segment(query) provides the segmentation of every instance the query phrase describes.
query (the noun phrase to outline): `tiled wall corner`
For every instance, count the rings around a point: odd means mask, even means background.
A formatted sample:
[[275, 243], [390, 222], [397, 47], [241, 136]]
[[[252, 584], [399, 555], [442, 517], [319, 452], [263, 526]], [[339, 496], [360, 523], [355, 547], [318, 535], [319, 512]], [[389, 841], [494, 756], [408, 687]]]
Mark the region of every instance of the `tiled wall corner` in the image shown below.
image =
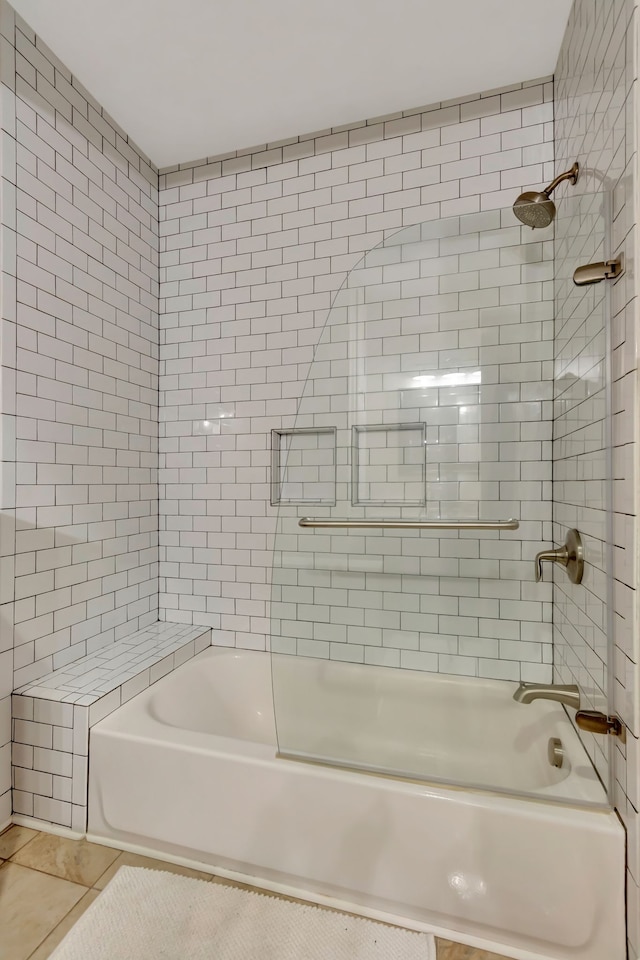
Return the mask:
[[[640, 954], [637, 919], [640, 915], [639, 776], [637, 560], [636, 551], [638, 506], [637, 447], [637, 343], [638, 307], [636, 237], [638, 218], [638, 96], [637, 92], [638, 16], [635, 0], [614, 0], [606, 5], [589, 0], [575, 0], [557, 65], [555, 99], [556, 173], [566, 169], [577, 159], [583, 168], [578, 185], [564, 194], [559, 205], [556, 235], [556, 402], [554, 432], [554, 540], [560, 543], [568, 527], [578, 526], [585, 535], [587, 565], [583, 586], [572, 589], [564, 578], [556, 576], [554, 614], [556, 675], [559, 682], [579, 682], [586, 704], [601, 710], [612, 691], [614, 707], [628, 726], [627, 744], [615, 743], [611, 771], [604, 739], [585, 734], [585, 744], [605, 782], [612, 777], [615, 803], [627, 830], [628, 846], [627, 871], [629, 955], [636, 960]], [[610, 330], [612, 363], [613, 467], [613, 608], [611, 621], [607, 620], [607, 571], [611, 568], [606, 546], [606, 412], [605, 397], [607, 324]], [[570, 277], [577, 264], [614, 256], [623, 251], [630, 269], [607, 290], [596, 288], [576, 291]], [[607, 641], [612, 631], [615, 647], [613, 662], [607, 657]]]
[[[520, 190], [551, 179], [553, 168], [552, 83], [540, 80], [367, 124], [161, 171], [161, 362], [160, 615], [168, 620], [212, 626], [215, 643], [265, 649], [270, 634], [269, 597], [277, 508], [270, 506], [270, 431], [296, 426], [296, 412], [330, 306], [349, 271], [384, 240], [402, 228], [428, 221], [495, 213], [510, 206]], [[550, 480], [552, 319], [549, 262], [530, 263], [529, 286], [518, 271], [512, 301], [500, 300], [506, 316], [494, 325], [480, 308], [498, 306], [492, 291], [482, 290], [469, 254], [468, 290], [450, 286], [455, 312], [468, 300], [467, 330], [458, 312], [447, 315], [452, 325], [446, 335], [436, 328], [437, 318], [420, 330], [420, 319], [387, 313], [379, 324], [389, 365], [415, 354], [424, 367], [434, 363], [429, 351], [456, 356], [448, 363], [513, 364], [513, 383], [501, 386], [522, 404], [509, 440], [537, 447], [535, 476], [493, 474], [475, 478], [523, 511], [521, 542], [500, 542], [516, 575], [500, 578], [498, 544], [488, 538], [480, 545], [440, 537], [418, 545], [444, 551], [419, 557], [410, 538], [385, 562], [390, 586], [382, 637], [377, 599], [385, 592], [378, 576], [359, 574], [322, 570], [326, 583], [312, 585], [303, 564], [291, 591], [308, 596], [317, 586], [332, 610], [333, 633], [290, 603], [293, 635], [285, 637], [299, 653], [506, 679], [551, 680], [550, 584], [533, 584], [532, 554], [551, 538]], [[344, 405], [339, 381], [321, 372], [317, 363], [311, 374], [318, 400], [316, 427], [337, 425], [324, 410], [330, 394]], [[438, 278], [417, 279], [413, 296], [424, 296], [424, 313], [436, 313]], [[495, 249], [486, 254], [498, 270], [510, 262]], [[509, 303], [514, 316], [512, 338], [506, 328]], [[345, 495], [341, 507], [351, 516], [351, 495]], [[524, 343], [536, 322], [535, 345]], [[518, 224], [510, 213], [511, 231], [521, 237]], [[350, 603], [359, 619], [345, 620]], [[281, 514], [294, 516], [296, 508], [280, 507]], [[399, 538], [383, 546], [396, 550]], [[530, 358], [537, 374], [524, 368]]]
[[[0, 825], [10, 816], [11, 690], [157, 621], [158, 218], [157, 171], [7, 3], [0, 0], [1, 339], [0, 574]], [[51, 805], [69, 803], [61, 771], [31, 768], [51, 781], [50, 810], [32, 814], [58, 823]], [[18, 787], [18, 805], [26, 791]]]
[[157, 172], [19, 17], [15, 28], [17, 280], [16, 349], [12, 372], [15, 386], [16, 504], [14, 682], [18, 687], [157, 620], [157, 484], [158, 264]]
[[0, 828], [7, 823], [11, 814], [11, 774], [10, 770], [11, 736], [11, 692], [13, 688], [13, 623], [15, 528], [15, 383], [16, 249], [15, 64], [14, 36], [15, 26], [13, 10], [4, 0], [0, 0], [0, 285], [0, 491]]

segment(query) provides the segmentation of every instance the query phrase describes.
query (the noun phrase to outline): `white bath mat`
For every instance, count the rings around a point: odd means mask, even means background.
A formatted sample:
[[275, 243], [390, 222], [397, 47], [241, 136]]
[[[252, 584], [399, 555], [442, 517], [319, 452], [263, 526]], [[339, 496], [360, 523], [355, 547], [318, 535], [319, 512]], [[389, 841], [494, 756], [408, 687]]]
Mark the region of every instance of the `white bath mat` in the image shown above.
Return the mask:
[[436, 960], [435, 944], [432, 936], [383, 925], [375, 922], [210, 882], [188, 878], [162, 871], [122, 866], [107, 887], [82, 916], [51, 956], [51, 960]]

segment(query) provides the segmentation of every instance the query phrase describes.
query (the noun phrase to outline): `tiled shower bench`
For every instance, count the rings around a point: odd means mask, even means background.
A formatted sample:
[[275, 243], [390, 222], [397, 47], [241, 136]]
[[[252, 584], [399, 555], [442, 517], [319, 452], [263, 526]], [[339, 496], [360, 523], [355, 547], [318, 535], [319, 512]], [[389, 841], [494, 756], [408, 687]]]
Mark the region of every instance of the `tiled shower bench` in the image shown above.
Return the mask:
[[80, 835], [86, 833], [89, 728], [118, 707], [211, 644], [211, 629], [171, 623], [157, 622], [16, 690], [13, 695], [13, 758], [14, 812], [19, 822], [38, 821], [69, 829]]

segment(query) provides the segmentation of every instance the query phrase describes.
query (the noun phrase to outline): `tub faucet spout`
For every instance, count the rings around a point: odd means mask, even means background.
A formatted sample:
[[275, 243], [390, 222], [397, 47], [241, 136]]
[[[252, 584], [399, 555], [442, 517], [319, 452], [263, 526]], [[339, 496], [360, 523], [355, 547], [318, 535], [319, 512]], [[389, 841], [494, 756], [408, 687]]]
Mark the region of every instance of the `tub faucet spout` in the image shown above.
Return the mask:
[[513, 699], [518, 702], [527, 704], [537, 699], [544, 699], [562, 703], [575, 709], [580, 710], [580, 693], [579, 688], [576, 684], [566, 685], [561, 685], [530, 683], [522, 682], [513, 694]]

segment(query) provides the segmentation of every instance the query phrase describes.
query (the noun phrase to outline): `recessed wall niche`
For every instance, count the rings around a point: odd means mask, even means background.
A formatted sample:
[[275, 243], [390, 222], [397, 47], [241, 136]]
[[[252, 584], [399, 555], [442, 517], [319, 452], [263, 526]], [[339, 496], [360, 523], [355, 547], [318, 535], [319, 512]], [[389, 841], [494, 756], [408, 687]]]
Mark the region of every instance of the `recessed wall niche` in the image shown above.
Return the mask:
[[271, 505], [336, 505], [336, 427], [310, 427], [306, 428], [277, 429], [271, 430]]
[[402, 424], [359, 425], [352, 427], [352, 505], [424, 505], [426, 501], [426, 424], [422, 422]]

